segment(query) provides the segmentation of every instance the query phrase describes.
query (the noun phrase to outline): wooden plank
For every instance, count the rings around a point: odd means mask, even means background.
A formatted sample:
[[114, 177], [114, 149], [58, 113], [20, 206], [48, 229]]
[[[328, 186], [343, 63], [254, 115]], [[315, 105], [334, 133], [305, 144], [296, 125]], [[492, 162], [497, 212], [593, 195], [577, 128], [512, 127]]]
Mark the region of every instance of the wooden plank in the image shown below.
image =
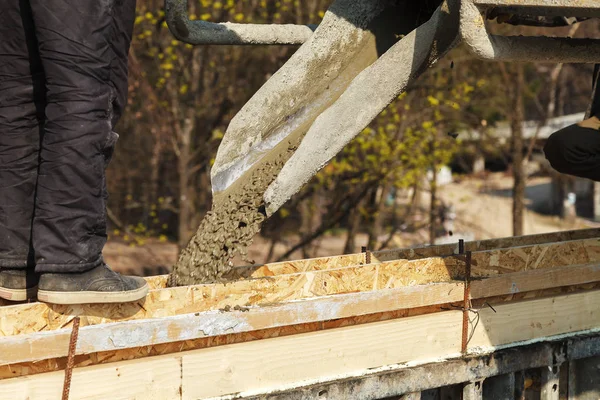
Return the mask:
[[600, 328], [600, 289], [588, 292], [494, 305], [494, 310], [487, 308], [479, 310], [478, 314], [472, 318], [472, 324], [473, 334], [468, 346], [469, 351], [484, 351], [519, 342], [530, 341], [567, 333]]
[[[61, 329], [76, 315], [82, 315], [82, 326], [118, 321], [151, 318], [221, 309], [227, 307], [269, 304], [336, 294], [361, 292], [449, 281], [463, 276], [465, 262], [459, 257], [438, 257], [418, 260], [400, 260], [362, 266], [275, 276], [266, 278], [245, 280], [224, 284], [203, 285], [157, 290], [151, 292], [144, 302], [126, 304], [61, 306], [34, 303], [0, 308], [0, 337]], [[503, 273], [600, 262], [600, 239], [588, 239], [529, 246], [509, 249], [473, 252], [473, 276], [478, 277], [498, 275]]]
[[474, 281], [471, 284], [471, 299], [481, 299], [490, 297], [521, 293], [560, 287], [579, 285], [600, 281], [600, 263], [578, 265], [545, 269], [538, 269], [522, 272], [496, 276]]
[[[182, 399], [195, 399], [294, 384], [305, 380], [330, 378], [344, 374], [349, 374], [363, 369], [410, 361], [424, 361], [458, 353], [460, 348], [460, 336], [461, 313], [455, 310], [426, 316], [406, 318], [357, 326], [250, 342], [237, 345], [229, 345], [140, 360], [74, 369], [74, 385], [71, 391], [72, 399], [86, 398], [100, 385], [108, 390], [102, 393], [103, 398], [149, 398], [153, 385], [144, 386], [145, 382], [134, 382], [139, 371], [166, 375], [173, 381], [166, 386], [172, 388], [176, 382], [183, 382]], [[63, 374], [53, 373], [20, 378], [0, 380], [0, 391], [6, 398], [15, 399], [27, 398], [23, 393], [29, 394], [32, 398], [59, 399], [56, 393], [46, 388], [61, 387]], [[121, 397], [120, 388], [127, 387], [127, 383], [131, 384]], [[439, 329], [448, 334], [438, 336]]]
[[[403, 363], [417, 364], [436, 359], [451, 358], [459, 353], [462, 315], [460, 311], [446, 311], [421, 316], [262, 340], [197, 350], [127, 362], [114, 363], [92, 367], [75, 369], [74, 376], [77, 383], [72, 392], [74, 399], [92, 395], [90, 388], [97, 390], [98, 382], [102, 382], [103, 398], [112, 398], [124, 392], [127, 398], [148, 398], [153, 384], [139, 384], [139, 374], [159, 370], [161, 375], [171, 377], [167, 384], [170, 388], [181, 385], [182, 399], [198, 399], [235, 394], [261, 393], [318, 381], [326, 381], [361, 375], [371, 369]], [[498, 305], [494, 314], [491, 310], [481, 310], [479, 322], [469, 346], [470, 351], [478, 353], [491, 351], [499, 347], [532, 341], [549, 340], [553, 335], [576, 334], [600, 326], [600, 290], [588, 292]], [[8, 398], [26, 398], [25, 394], [35, 398], [58, 398], [46, 388], [60, 387], [62, 373], [54, 373], [0, 381], [0, 391]]]
[[[70, 394], [70, 400], [81, 399], [91, 400], [122, 399], [148, 400], [181, 399], [181, 357], [156, 357], [144, 360], [142, 364], [132, 361], [75, 369], [72, 378]], [[0, 381], [0, 394], [2, 399], [20, 400], [41, 399], [50, 400], [62, 398], [62, 391], [64, 376], [64, 370], [56, 372], [34, 375]]]

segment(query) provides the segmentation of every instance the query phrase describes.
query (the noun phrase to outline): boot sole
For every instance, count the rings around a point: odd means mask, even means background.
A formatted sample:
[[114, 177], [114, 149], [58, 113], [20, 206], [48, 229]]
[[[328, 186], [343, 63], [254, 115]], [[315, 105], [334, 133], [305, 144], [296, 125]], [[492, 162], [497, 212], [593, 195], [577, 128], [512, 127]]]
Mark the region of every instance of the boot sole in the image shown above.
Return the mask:
[[38, 290], [37, 296], [38, 300], [46, 303], [66, 305], [81, 304], [117, 303], [125, 303], [137, 301], [145, 298], [149, 291], [148, 284], [138, 289], [122, 292], [102, 292], [88, 291], [66, 292]]
[[0, 298], [10, 301], [20, 302], [35, 298], [37, 290], [37, 286], [31, 288], [25, 289], [12, 289], [0, 287]]

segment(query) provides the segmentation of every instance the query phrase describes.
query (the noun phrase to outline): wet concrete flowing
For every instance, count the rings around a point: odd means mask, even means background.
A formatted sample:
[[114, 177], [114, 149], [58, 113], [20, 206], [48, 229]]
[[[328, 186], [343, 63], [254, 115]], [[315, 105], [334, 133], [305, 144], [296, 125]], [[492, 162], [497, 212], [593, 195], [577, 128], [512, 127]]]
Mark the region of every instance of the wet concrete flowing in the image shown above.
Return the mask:
[[217, 197], [210, 212], [206, 215], [197, 231], [185, 249], [181, 252], [168, 281], [168, 286], [179, 286], [218, 282], [225, 281], [224, 276], [233, 268], [232, 259], [237, 255], [246, 257], [248, 248], [251, 244], [254, 237], [260, 230], [262, 222], [266, 219], [263, 201], [264, 192], [275, 177], [291, 154], [295, 151], [296, 146], [290, 146], [276, 158], [266, 161], [249, 173], [236, 190], [229, 192], [226, 197]]

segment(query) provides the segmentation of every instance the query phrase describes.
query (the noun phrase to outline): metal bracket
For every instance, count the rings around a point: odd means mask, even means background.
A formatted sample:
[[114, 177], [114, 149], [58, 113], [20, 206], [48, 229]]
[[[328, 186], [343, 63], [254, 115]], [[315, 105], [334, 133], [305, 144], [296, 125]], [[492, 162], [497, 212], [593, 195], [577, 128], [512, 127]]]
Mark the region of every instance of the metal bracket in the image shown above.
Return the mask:
[[490, 7], [509, 7], [514, 10], [519, 10], [524, 13], [546, 13], [546, 15], [560, 15], [565, 12], [570, 16], [591, 16], [600, 17], [600, 2], [593, 0], [586, 0], [574, 2], [569, 0], [454, 0], [460, 2], [460, 29], [461, 37], [470, 51], [479, 58], [487, 60], [502, 61], [525, 61], [573, 63], [600, 63], [600, 39], [574, 39], [562, 37], [554, 38], [550, 37], [506, 36], [492, 35], [487, 28], [484, 15]]

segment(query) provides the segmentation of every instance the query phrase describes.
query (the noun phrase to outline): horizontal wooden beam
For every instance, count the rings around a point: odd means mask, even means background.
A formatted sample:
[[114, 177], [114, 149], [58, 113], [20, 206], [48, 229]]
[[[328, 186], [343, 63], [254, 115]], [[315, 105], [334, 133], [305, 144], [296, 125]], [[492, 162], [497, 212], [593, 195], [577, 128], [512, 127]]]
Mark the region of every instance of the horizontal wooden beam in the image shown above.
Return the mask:
[[[167, 398], [200, 399], [236, 394], [245, 395], [275, 391], [307, 384], [348, 378], [404, 363], [423, 364], [435, 359], [445, 359], [457, 356], [460, 351], [462, 311], [446, 311], [432, 314], [348, 327], [196, 350], [176, 354], [74, 369], [71, 398], [111, 398], [117, 395], [127, 398]], [[526, 342], [547, 341], [556, 336], [580, 333], [600, 326], [600, 291], [595, 291], [503, 304], [494, 305], [495, 311], [481, 310], [478, 323], [473, 322], [470, 327], [474, 332], [468, 349], [476, 353], [492, 351], [497, 348]], [[63, 376], [62, 371], [0, 381], [0, 392], [10, 399], [40, 398], [49, 399], [60, 399]]]
[[[433, 359], [447, 355], [449, 351], [456, 354], [460, 351], [460, 337], [461, 313], [456, 310], [432, 315], [427, 318], [415, 317], [337, 329], [223, 346], [146, 359], [75, 369], [71, 389], [71, 400], [89, 397], [101, 399], [112, 398], [117, 394], [122, 398], [169, 398], [166, 393], [182, 393], [181, 398], [190, 399], [200, 399], [239, 392], [293, 384], [302, 380], [323, 378], [404, 361]], [[31, 398], [60, 399], [63, 373], [57, 372], [12, 379], [0, 380], [0, 391], [4, 397], [17, 400]], [[157, 376], [163, 373], [169, 378], [168, 382]], [[435, 331], [447, 333], [442, 335], [426, 334]], [[151, 382], [156, 378], [161, 388]], [[372, 341], [366, 338], [379, 338]], [[162, 397], [155, 394], [156, 389]]]
[[[462, 389], [455, 386], [469, 382], [478, 381], [485, 378], [510, 373], [542, 368], [547, 371], [549, 366], [573, 359], [570, 355], [578, 348], [586, 348], [586, 358], [600, 355], [600, 333], [570, 336], [566, 338], [499, 350], [491, 354], [474, 355], [452, 359], [442, 362], [436, 362], [415, 366], [399, 365], [373, 370], [358, 376], [347, 379], [326, 381], [285, 390], [235, 397], [239, 400], [279, 400], [294, 400], [317, 399], [327, 392], [327, 400], [344, 400], [356, 398], [380, 399], [395, 398], [400, 395], [440, 388]], [[461, 398], [451, 389], [447, 396], [441, 395], [443, 399]], [[231, 400], [224, 397], [212, 400]]]

